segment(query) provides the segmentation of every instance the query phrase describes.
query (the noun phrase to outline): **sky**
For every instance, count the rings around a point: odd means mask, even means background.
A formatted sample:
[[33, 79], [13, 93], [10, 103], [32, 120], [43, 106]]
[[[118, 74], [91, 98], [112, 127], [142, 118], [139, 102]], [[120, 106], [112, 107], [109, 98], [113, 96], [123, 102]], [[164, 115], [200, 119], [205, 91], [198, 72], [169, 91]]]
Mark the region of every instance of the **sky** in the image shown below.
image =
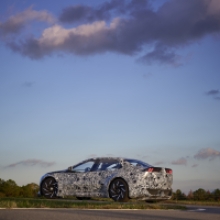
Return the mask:
[[210, 191], [220, 187], [219, 169], [220, 165], [220, 0], [212, 0], [78, 0], [48, 1], [40, 0], [3, 0], [0, 4], [0, 150], [0, 178], [5, 180], [12, 179], [19, 185], [25, 185], [32, 182], [37, 183], [43, 174], [50, 171], [64, 169], [90, 157], [105, 156], [113, 156], [139, 159], [153, 165], [172, 168], [174, 177], [173, 190], [180, 189], [185, 192], [202, 188]]

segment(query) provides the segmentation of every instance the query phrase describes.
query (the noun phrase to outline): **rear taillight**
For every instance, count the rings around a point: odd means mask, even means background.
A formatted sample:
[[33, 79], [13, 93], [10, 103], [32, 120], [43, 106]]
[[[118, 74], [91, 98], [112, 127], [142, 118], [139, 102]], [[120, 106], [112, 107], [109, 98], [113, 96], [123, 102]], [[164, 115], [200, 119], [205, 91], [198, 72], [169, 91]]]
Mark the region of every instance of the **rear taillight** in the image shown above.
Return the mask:
[[162, 168], [160, 167], [149, 167], [146, 171], [151, 173], [154, 172], [161, 172]]
[[172, 174], [173, 173], [172, 169], [166, 168], [165, 169], [167, 174]]
[[153, 167], [149, 167], [146, 171], [151, 173], [151, 171], [152, 173], [154, 168]]

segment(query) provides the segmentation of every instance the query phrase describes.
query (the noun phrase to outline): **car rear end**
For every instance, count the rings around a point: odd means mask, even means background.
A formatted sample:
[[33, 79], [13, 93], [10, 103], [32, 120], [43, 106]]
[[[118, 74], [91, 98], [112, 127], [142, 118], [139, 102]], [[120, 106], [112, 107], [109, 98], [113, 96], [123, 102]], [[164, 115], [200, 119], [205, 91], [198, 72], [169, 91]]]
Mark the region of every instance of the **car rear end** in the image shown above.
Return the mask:
[[172, 195], [173, 172], [171, 168], [156, 167], [150, 167], [143, 170], [144, 172], [144, 176], [143, 176], [146, 190], [145, 195], [147, 196], [147, 200], [163, 200], [170, 199]]

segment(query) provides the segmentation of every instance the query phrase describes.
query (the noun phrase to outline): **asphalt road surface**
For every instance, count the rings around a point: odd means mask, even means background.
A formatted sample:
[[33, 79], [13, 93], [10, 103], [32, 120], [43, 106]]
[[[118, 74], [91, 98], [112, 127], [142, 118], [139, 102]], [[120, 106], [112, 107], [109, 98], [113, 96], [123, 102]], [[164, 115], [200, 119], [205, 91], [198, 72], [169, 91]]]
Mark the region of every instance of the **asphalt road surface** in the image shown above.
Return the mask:
[[65, 209], [0, 209], [0, 220], [76, 220], [124, 220], [135, 219], [139, 220], [143, 219], [152, 220], [188, 220], [188, 219], [192, 220], [196, 219], [201, 220], [220, 220], [220, 207], [199, 207], [197, 206], [193, 207], [189, 206], [187, 211], [173, 210], [87, 210]]

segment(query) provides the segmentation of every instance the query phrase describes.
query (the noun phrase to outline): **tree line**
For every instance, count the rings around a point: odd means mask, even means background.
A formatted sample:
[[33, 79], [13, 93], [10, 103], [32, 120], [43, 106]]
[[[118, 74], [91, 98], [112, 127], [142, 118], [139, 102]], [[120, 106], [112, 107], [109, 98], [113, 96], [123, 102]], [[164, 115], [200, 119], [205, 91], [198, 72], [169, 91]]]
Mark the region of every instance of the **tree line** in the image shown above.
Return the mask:
[[176, 192], [173, 192], [171, 200], [186, 200], [203, 201], [220, 201], [220, 190], [218, 189], [213, 190], [215, 191], [210, 192], [209, 190], [207, 191], [201, 188], [198, 189], [194, 191], [190, 190], [188, 194], [187, 195], [184, 193], [179, 189], [176, 190]]
[[[33, 183], [28, 184], [23, 186], [18, 186], [15, 181], [10, 179], [6, 181], [0, 178], [0, 197], [22, 197], [26, 198], [37, 197], [37, 192], [39, 191], [39, 187], [37, 184]], [[204, 189], [200, 188], [199, 189], [194, 191], [190, 190], [188, 194], [183, 193], [180, 189], [177, 189], [172, 195], [172, 200], [185, 200], [204, 201], [220, 201], [220, 190], [218, 189], [215, 190], [211, 192], [209, 191], [205, 191]]]
[[38, 189], [39, 191], [39, 187], [37, 184], [33, 183], [28, 184], [20, 187], [20, 186], [17, 185], [15, 181], [10, 179], [6, 181], [0, 178], [0, 197], [22, 197], [27, 198], [36, 197], [37, 195]]

